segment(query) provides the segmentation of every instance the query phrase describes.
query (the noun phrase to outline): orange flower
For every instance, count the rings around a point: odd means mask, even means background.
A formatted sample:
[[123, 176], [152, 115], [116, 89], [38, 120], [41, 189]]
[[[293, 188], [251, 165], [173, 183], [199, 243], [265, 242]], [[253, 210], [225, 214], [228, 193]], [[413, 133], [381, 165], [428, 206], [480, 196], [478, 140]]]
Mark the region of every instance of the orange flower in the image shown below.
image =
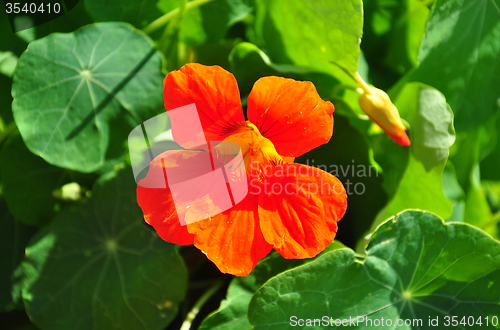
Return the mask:
[[[223, 272], [241, 276], [249, 274], [256, 264], [274, 248], [285, 258], [305, 258], [314, 257], [333, 241], [337, 230], [337, 223], [343, 216], [347, 206], [345, 189], [336, 177], [317, 168], [292, 163], [295, 158], [320, 145], [327, 143], [332, 136], [334, 107], [331, 103], [321, 100], [313, 84], [279, 77], [264, 77], [256, 82], [248, 98], [247, 122], [245, 121], [236, 80], [232, 74], [217, 66], [208, 67], [198, 64], [187, 64], [178, 71], [171, 72], [164, 80], [165, 107], [167, 111], [194, 103], [198, 112], [206, 141], [228, 141], [237, 143], [241, 148], [247, 176], [248, 192], [243, 200], [230, 209], [204, 220], [182, 225], [188, 211], [177, 211], [170, 188], [146, 188], [146, 184], [138, 184], [137, 199], [144, 213], [146, 222], [153, 226], [159, 235], [166, 241], [183, 245], [193, 244], [205, 254]], [[158, 156], [151, 164], [146, 181], [155, 173], [176, 166], [196, 163], [196, 158], [204, 156], [194, 151], [187, 151], [173, 156], [170, 151]], [[189, 198], [199, 204], [211, 203], [206, 194], [207, 186], [201, 185], [194, 190]], [[173, 136], [183, 146], [182, 136], [173, 127]], [[166, 153], [172, 156], [167, 163], [161, 159]], [[204, 171], [191, 165], [193, 171]]]

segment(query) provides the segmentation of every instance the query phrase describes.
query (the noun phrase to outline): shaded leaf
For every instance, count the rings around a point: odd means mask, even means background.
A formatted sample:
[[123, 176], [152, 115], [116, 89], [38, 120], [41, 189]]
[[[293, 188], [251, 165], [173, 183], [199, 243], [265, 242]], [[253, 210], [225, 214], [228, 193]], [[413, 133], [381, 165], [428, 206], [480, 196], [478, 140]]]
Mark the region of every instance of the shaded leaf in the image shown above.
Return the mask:
[[487, 199], [486, 194], [481, 184], [482, 172], [481, 174], [480, 164], [485, 157], [495, 157], [494, 151], [496, 137], [495, 130], [495, 118], [493, 118], [469, 131], [462, 132], [458, 133], [456, 146], [452, 147], [450, 159], [456, 170], [457, 181], [465, 192], [463, 200], [464, 206], [464, 221], [472, 224], [481, 228], [490, 234], [497, 238], [499, 233], [497, 227], [492, 221], [492, 214]]
[[32, 154], [26, 147], [23, 142], [20, 135], [16, 134], [10, 138], [8, 142], [0, 151], [0, 182], [2, 185], [2, 192], [9, 208], [10, 212], [19, 220], [30, 225], [41, 225], [49, 221], [52, 217], [56, 200], [52, 195], [52, 191], [66, 183], [64, 176], [65, 170], [51, 165], [47, 163], [41, 158]]
[[432, 8], [418, 56], [420, 66], [407, 78], [412, 81], [419, 81], [430, 85], [443, 92], [455, 115], [455, 123], [457, 131], [470, 130], [486, 120], [499, 108], [500, 90], [496, 87], [500, 85], [500, 0], [479, 0], [475, 1], [447, 0], [436, 2]]
[[[418, 326], [414, 324], [412, 328], [428, 328], [428, 320], [439, 316], [439, 328], [445, 327], [444, 316], [459, 315], [459, 320], [464, 316], [483, 317], [497, 315], [500, 311], [500, 243], [481, 231], [467, 224], [446, 224], [434, 214], [417, 211], [407, 211], [394, 218], [390, 219], [379, 227], [373, 235], [368, 246], [366, 259], [361, 260], [356, 257], [353, 251], [347, 248], [328, 253], [308, 264], [277, 275], [266, 283], [256, 292], [250, 304], [248, 317], [255, 329], [290, 329], [292, 316], [303, 319], [321, 319], [326, 315], [333, 320], [366, 317], [372, 320], [384, 318], [385, 322], [391, 321], [391, 325], [382, 328], [391, 328], [396, 326], [398, 319], [420, 319], [422, 323]], [[356, 329], [372, 329], [369, 323], [359, 322]], [[459, 329], [467, 329], [459, 325]]]
[[14, 117], [25, 142], [30, 151], [42, 157], [48, 162], [55, 165], [84, 172], [96, 171], [106, 160], [120, 158], [125, 152], [126, 137], [133, 128], [143, 121], [162, 111], [162, 89], [161, 58], [148, 37], [126, 24], [120, 23], [102, 23], [87, 26], [69, 34], [53, 34], [31, 43], [29, 48], [20, 58], [15, 72], [12, 93], [14, 98], [13, 107]]
[[62, 212], [32, 239], [26, 251], [26, 259], [22, 265], [24, 278], [22, 295], [28, 315], [40, 329], [66, 329], [70, 323], [72, 329], [162, 329], [176, 316], [178, 303], [184, 299], [187, 281], [187, 274], [174, 245], [162, 241], [144, 222], [141, 210], [136, 202], [135, 190], [136, 186], [130, 168], [119, 173], [113, 178], [102, 179], [92, 198], [85, 204]]
[[19, 283], [16, 282], [16, 277], [14, 273], [17, 271], [21, 264], [22, 259], [24, 255], [24, 250], [31, 236], [36, 232], [36, 228], [27, 226], [15, 220], [9, 212], [5, 203], [0, 201], [0, 248], [3, 266], [0, 269], [0, 309], [8, 311], [14, 309], [22, 309], [23, 305], [20, 293]]
[[[327, 98], [331, 92], [334, 86], [340, 83], [336, 78], [323, 72], [320, 72], [289, 64], [276, 64], [272, 62], [269, 57], [254, 44], [246, 42], [241, 42], [233, 48], [229, 56], [229, 61], [231, 65], [231, 70], [238, 82], [238, 86], [242, 95], [248, 95], [256, 81], [260, 78], [266, 76], [280, 76], [293, 79], [313, 82], [319, 93], [323, 98]], [[253, 70], [247, 70], [250, 66]]]
[[180, 3], [180, 1], [156, 0], [143, 0], [139, 1], [135, 0], [109, 0], [105, 2], [97, 0], [85, 0], [85, 7], [89, 13], [95, 20], [100, 22], [111, 21], [122, 21], [132, 24], [138, 28], [142, 28], [165, 13], [175, 9]]
[[417, 66], [417, 56], [421, 41], [423, 37], [428, 16], [430, 11], [421, 0], [394, 0], [390, 1], [384, 0], [373, 0], [363, 2], [364, 15], [363, 38], [361, 46], [371, 65], [373, 79], [378, 88], [387, 88], [393, 83], [394, 79]]

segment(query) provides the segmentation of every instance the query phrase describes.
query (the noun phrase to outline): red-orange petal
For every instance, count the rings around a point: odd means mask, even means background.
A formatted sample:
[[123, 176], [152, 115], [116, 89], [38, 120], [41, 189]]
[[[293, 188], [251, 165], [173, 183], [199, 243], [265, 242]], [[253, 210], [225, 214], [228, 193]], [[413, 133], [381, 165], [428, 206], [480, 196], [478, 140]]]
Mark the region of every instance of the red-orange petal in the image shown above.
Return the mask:
[[277, 166], [272, 176], [268, 177], [259, 198], [259, 212], [260, 226], [265, 238], [284, 258], [294, 259], [313, 257], [326, 248], [333, 240], [337, 231], [337, 223], [343, 216], [347, 208], [346, 193], [342, 183], [334, 176], [317, 168], [299, 164], [287, 164]]
[[[186, 226], [181, 225], [186, 223], [185, 218], [187, 213], [197, 207], [192, 203], [202, 201], [207, 192], [211, 190], [211, 183], [206, 180], [198, 180], [195, 189], [188, 190], [184, 189], [175, 197], [171, 189], [172, 184], [182, 183], [205, 174], [211, 171], [211, 163], [207, 152], [200, 151], [173, 150], [162, 153], [151, 162], [147, 176], [138, 183], [137, 192], [137, 200], [139, 205], [143, 210], [145, 221], [155, 228], [160, 237], [168, 242], [184, 245], [193, 244], [194, 235], [189, 233]], [[169, 180], [166, 179], [165, 175], [169, 175]]]
[[204, 253], [219, 269], [222, 273], [228, 273], [239, 276], [246, 276], [253, 270], [259, 260], [266, 256], [272, 249], [271, 244], [267, 243], [262, 234], [258, 221], [258, 195], [250, 193], [238, 204], [231, 209], [209, 219], [187, 225], [189, 232], [195, 234], [194, 245]]
[[310, 82], [302, 82], [280, 77], [263, 77], [256, 82], [248, 98], [248, 119], [257, 126], [263, 136], [272, 141], [278, 153], [285, 157], [297, 157], [329, 141], [333, 132], [333, 117], [334, 107], [331, 102], [322, 100], [318, 94], [314, 85]]
[[[164, 104], [167, 111], [171, 110], [194, 103], [196, 105], [204, 133], [207, 141], [221, 141], [229, 135], [233, 133], [238, 127], [245, 125], [245, 121], [240, 100], [240, 96], [236, 80], [232, 74], [218, 66], [206, 66], [195, 63], [191, 63], [183, 66], [180, 70], [170, 72], [164, 80]], [[172, 123], [173, 129], [172, 133], [176, 142], [182, 145], [186, 137], [178, 132], [176, 134], [175, 123]]]
[[160, 237], [167, 242], [183, 245], [188, 245], [193, 244], [194, 235], [190, 234], [187, 230], [186, 226], [181, 226], [179, 218], [175, 208], [173, 199], [169, 188], [148, 188], [138, 185], [137, 188], [137, 202], [143, 211], [145, 221], [154, 228]]

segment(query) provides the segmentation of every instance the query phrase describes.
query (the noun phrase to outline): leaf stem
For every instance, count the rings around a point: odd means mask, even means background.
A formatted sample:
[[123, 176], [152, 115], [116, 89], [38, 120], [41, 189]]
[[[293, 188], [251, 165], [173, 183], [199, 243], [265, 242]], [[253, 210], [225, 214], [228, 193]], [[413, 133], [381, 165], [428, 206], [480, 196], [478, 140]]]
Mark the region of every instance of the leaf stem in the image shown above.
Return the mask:
[[181, 330], [189, 330], [191, 327], [192, 323], [201, 309], [202, 307], [210, 297], [218, 291], [222, 286], [224, 282], [220, 281], [211, 288], [205, 292], [195, 304], [187, 315], [180, 329]]
[[[177, 9], [176, 7], [177, 13], [165, 28], [158, 44], [158, 48], [163, 51], [165, 47], [167, 40], [175, 34], [174, 31], [178, 33], [178, 28], [181, 24], [185, 11], [187, 3], [187, 0], [182, 0], [180, 5]], [[171, 45], [170, 43], [168, 49], [164, 53], [168, 60], [169, 52], [172, 47], [173, 40], [171, 40]]]
[[[175, 17], [181, 12], [181, 8], [177, 8], [160, 17], [142, 29], [146, 34], [150, 34], [163, 26], [168, 23], [171, 19]], [[185, 7], [185, 11], [188, 11], [211, 1], [213, 0], [194, 0], [186, 3]]]
[[356, 74], [355, 79], [358, 84], [363, 90], [366, 94], [371, 94], [371, 91], [369, 86], [368, 85], [362, 78], [358, 72], [356, 72]]

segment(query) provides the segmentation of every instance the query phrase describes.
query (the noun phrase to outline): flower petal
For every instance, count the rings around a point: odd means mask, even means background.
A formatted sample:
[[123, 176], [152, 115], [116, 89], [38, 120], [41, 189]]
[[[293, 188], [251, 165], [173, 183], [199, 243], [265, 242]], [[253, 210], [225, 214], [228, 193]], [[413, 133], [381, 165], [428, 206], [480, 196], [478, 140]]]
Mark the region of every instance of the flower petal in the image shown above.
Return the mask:
[[321, 100], [312, 82], [302, 82], [279, 77], [263, 77], [256, 82], [248, 98], [248, 119], [257, 126], [263, 136], [272, 141], [278, 153], [285, 157], [297, 157], [329, 141], [333, 131], [333, 116], [334, 108], [333, 103]]
[[169, 188], [149, 188], [139, 185], [137, 187], [137, 202], [143, 211], [145, 221], [154, 228], [160, 237], [167, 242], [183, 245], [188, 245], [193, 244], [194, 235], [190, 234], [187, 230], [186, 226], [182, 226], [179, 219], [170, 190]]
[[189, 232], [195, 234], [194, 245], [204, 253], [219, 269], [222, 273], [228, 273], [239, 276], [246, 276], [253, 270], [259, 260], [268, 254], [273, 248], [264, 238], [258, 223], [258, 195], [249, 193], [242, 201], [231, 209], [209, 219], [187, 225]]
[[172, 150], [162, 153], [151, 162], [147, 176], [138, 183], [137, 192], [137, 200], [144, 213], [145, 221], [155, 228], [161, 238], [168, 242], [184, 245], [193, 244], [193, 237], [184, 225], [190, 212], [195, 212], [199, 209], [206, 209], [212, 206], [207, 199], [207, 192], [211, 191], [212, 183], [208, 180], [197, 180], [196, 189], [174, 189], [179, 185], [194, 178], [198, 178], [213, 171], [208, 153], [203, 151]]
[[[240, 96], [236, 80], [232, 74], [218, 66], [206, 66], [195, 63], [185, 64], [179, 71], [173, 71], [168, 74], [164, 81], [164, 104], [167, 111], [194, 103], [197, 109], [203, 131], [205, 135], [206, 141], [221, 141], [240, 127], [246, 125], [240, 100]], [[175, 126], [175, 122], [172, 122], [173, 130], [173, 134], [175, 141], [183, 146], [186, 139], [185, 132], [176, 132]]]
[[326, 248], [333, 240], [337, 231], [337, 223], [344, 215], [347, 205], [347, 198], [345, 190], [341, 182], [334, 176], [317, 168], [299, 164], [284, 164], [276, 167], [274, 173], [267, 178], [259, 198], [259, 212], [260, 226], [266, 240], [285, 258], [306, 258], [313, 257]]

